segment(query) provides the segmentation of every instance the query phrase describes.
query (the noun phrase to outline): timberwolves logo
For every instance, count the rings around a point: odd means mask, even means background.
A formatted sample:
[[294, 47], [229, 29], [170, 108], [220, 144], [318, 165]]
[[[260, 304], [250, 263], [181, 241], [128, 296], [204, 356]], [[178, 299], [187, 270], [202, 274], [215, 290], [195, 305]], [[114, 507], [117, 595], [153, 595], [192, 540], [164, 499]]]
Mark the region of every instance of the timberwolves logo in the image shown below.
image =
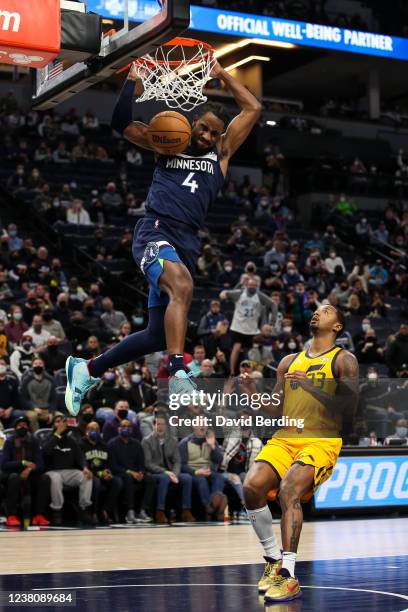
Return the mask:
[[145, 265], [147, 265], [153, 262], [157, 259], [159, 252], [159, 248], [157, 243], [153, 242], [149, 242], [146, 247], [144, 254]]

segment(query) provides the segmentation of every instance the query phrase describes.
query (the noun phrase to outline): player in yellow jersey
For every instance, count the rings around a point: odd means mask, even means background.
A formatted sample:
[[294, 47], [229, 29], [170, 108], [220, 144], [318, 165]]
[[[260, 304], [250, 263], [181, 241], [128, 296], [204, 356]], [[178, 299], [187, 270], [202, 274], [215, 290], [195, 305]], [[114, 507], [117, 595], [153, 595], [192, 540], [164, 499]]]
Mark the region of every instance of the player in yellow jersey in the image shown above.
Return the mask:
[[[244, 483], [244, 492], [247, 511], [253, 527], [264, 549], [266, 564], [264, 573], [258, 584], [259, 592], [265, 595], [265, 603], [293, 600], [301, 595], [300, 587], [294, 572], [296, 556], [303, 518], [301, 501], [309, 499], [318, 486], [330, 477], [342, 446], [341, 433], [347, 421], [352, 421], [358, 398], [358, 362], [350, 352], [335, 346], [336, 335], [344, 328], [344, 318], [341, 312], [331, 305], [323, 305], [316, 310], [310, 323], [312, 342], [306, 351], [284, 357], [278, 366], [276, 387], [273, 392], [281, 395], [280, 407], [269, 406], [262, 410], [276, 417], [279, 412], [291, 419], [304, 419], [304, 429], [288, 426], [277, 431], [264, 447], [249, 471]], [[282, 513], [281, 526], [282, 552], [277, 544], [272, 528], [272, 516], [267, 505], [268, 496], [273, 490], [277, 491]], [[248, 382], [248, 392], [252, 393], [251, 382]]]

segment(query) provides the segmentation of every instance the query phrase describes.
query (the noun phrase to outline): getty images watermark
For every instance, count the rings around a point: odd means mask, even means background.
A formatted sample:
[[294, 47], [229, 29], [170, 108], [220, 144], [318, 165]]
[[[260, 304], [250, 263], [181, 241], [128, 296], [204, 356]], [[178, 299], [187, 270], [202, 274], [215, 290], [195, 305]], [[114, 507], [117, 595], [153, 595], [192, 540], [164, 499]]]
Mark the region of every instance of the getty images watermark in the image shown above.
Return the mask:
[[[250, 394], [228, 393], [219, 391], [212, 393], [201, 390], [195, 390], [190, 393], [182, 394], [169, 394], [169, 409], [174, 411], [191, 406], [199, 407], [206, 411], [225, 409], [255, 411], [273, 407], [278, 408], [281, 404], [281, 396], [277, 393], [258, 393]], [[299, 430], [304, 429], [304, 419], [295, 419], [284, 416], [274, 418], [266, 417], [260, 414], [252, 415], [248, 414], [235, 418], [231, 418], [217, 413], [214, 418], [200, 415], [196, 416], [189, 425], [212, 426], [231, 426], [250, 427], [255, 426], [282, 427], [293, 427]], [[174, 415], [169, 420], [171, 425], [179, 425], [185, 422], [185, 418]]]

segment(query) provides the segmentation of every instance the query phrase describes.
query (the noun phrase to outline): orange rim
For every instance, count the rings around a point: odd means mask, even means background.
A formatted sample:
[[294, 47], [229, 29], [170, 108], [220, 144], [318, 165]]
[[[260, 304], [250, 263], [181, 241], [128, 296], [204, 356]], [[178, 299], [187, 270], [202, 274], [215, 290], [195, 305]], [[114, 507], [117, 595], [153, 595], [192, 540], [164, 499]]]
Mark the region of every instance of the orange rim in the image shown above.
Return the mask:
[[[206, 56], [211, 57], [214, 52], [214, 48], [210, 44], [200, 40], [180, 37], [177, 37], [161, 45], [164, 47], [175, 46], [193, 47], [196, 46], [203, 46], [206, 50]], [[197, 59], [185, 60], [155, 60], [153, 61], [145, 57], [142, 57], [135, 60], [133, 64], [146, 66], [165, 65], [177, 67], [181, 65], [198, 64]]]

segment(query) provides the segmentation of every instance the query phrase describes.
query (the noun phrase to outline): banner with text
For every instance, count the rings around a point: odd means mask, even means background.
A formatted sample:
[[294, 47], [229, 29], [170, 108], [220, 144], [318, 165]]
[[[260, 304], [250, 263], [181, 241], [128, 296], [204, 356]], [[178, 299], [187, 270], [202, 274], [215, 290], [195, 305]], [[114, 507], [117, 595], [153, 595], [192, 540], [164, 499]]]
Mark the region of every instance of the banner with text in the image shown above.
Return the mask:
[[[239, 12], [227, 11], [192, 5], [190, 30], [195, 30], [212, 33], [249, 38], [257, 38], [292, 43], [297, 45], [397, 59], [408, 60], [408, 39], [380, 34], [336, 27]], [[87, 9], [98, 13], [105, 17], [122, 20], [124, 0], [88, 0]], [[158, 3], [154, 0], [128, 0], [129, 19], [135, 21], [143, 21], [150, 18], [159, 11]]]

